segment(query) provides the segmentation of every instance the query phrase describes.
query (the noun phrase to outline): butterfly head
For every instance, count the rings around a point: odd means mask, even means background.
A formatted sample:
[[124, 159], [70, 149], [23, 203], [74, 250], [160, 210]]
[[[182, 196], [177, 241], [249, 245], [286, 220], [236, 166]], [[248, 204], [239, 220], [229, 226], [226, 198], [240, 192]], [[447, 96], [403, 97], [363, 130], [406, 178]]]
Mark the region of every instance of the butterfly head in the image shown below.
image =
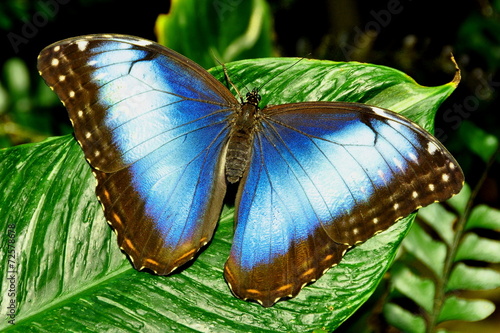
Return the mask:
[[244, 103], [253, 105], [257, 107], [261, 99], [261, 97], [259, 93], [257, 88], [254, 88], [254, 89], [246, 94], [246, 102]]

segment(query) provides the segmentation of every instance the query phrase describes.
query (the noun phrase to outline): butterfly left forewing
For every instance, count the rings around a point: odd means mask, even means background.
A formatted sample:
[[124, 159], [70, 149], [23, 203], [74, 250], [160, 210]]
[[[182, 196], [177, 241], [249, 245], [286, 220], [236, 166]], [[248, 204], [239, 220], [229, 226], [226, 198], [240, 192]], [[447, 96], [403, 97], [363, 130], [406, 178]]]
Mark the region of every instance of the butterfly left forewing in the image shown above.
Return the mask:
[[237, 205], [237, 226], [230, 256], [225, 268], [225, 275], [235, 294], [240, 298], [255, 300], [269, 307], [282, 297], [294, 297], [304, 285], [319, 278], [327, 269], [339, 261], [346, 249], [371, 237], [422, 206], [449, 198], [460, 190], [463, 184], [463, 175], [455, 160], [438, 141], [415, 124], [392, 112], [360, 104], [346, 103], [319, 103], [292, 104], [272, 107], [263, 110], [262, 126], [257, 130], [251, 164], [239, 190]]
[[[169, 134], [175, 129], [207, 116], [212, 116], [213, 123], [223, 121], [229, 113], [229, 109], [236, 106], [238, 102], [223, 85], [201, 67], [185, 57], [156, 43], [138, 37], [110, 34], [112, 35], [90, 35], [71, 38], [53, 44], [43, 49], [38, 58], [38, 69], [48, 86], [55, 91], [67, 109], [78, 140], [88, 161], [94, 168], [107, 172], [115, 171], [127, 166], [163, 145], [165, 138], [162, 134]], [[142, 124], [143, 131], [138, 131], [137, 124]], [[135, 137], [126, 138], [133, 131]], [[146, 129], [144, 124], [151, 124]]]
[[228, 90], [205, 70], [188, 59], [156, 43], [132, 36], [116, 35], [90, 35], [68, 39], [49, 46], [42, 51], [38, 60], [38, 67], [43, 78], [58, 95], [66, 107], [75, 130], [75, 135], [98, 180], [97, 194], [104, 208], [106, 217], [116, 232], [120, 247], [127, 253], [137, 269], [147, 268], [159, 274], [167, 274], [190, 259], [211, 239], [221, 208], [226, 187], [224, 172], [224, 147], [228, 131], [227, 118], [238, 104]]

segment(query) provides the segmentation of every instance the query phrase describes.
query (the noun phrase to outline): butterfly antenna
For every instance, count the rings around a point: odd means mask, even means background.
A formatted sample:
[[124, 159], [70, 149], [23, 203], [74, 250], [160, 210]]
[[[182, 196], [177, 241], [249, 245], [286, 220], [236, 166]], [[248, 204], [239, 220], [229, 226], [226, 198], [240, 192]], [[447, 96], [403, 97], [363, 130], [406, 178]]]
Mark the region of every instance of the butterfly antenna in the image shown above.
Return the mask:
[[270, 79], [264, 83], [258, 88], [256, 89], [258, 93], [262, 88], [270, 82], [284, 73], [296, 65], [301, 61], [305, 59], [304, 57], [299, 59], [289, 66], [283, 70], [278, 74]]
[[238, 89], [233, 83], [230, 78], [227, 68], [225, 65], [226, 64], [221, 64], [223, 69], [224, 74], [227, 82], [234, 88], [238, 95], [241, 101], [243, 102], [244, 100], [242, 95]]
[[224, 75], [227, 82], [230, 86], [232, 86], [237, 93], [241, 101], [244, 102], [243, 97], [239, 90], [233, 83], [230, 78], [228, 71], [224, 63], [223, 63], [216, 57], [215, 56], [212, 50], [212, 55], [213, 55], [216, 62], [221, 66], [222, 66]]

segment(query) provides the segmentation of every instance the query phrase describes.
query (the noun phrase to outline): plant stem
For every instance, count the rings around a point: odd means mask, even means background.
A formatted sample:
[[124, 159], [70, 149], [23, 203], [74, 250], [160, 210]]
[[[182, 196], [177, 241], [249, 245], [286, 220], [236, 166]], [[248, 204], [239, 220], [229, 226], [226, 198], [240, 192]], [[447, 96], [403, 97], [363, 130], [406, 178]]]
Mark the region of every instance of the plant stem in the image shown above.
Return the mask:
[[436, 285], [436, 289], [432, 313], [430, 313], [426, 333], [434, 333], [439, 315], [441, 312], [445, 297], [445, 289], [447, 284], [453, 267], [456, 254], [464, 233], [464, 229], [465, 227], [473, 207], [475, 199], [477, 196], [488, 174], [488, 173], [500, 152], [500, 148], [498, 148], [490, 158], [482, 175], [471, 194], [464, 211], [460, 216], [455, 227], [455, 232], [453, 241], [447, 253], [443, 270], [442, 278], [437, 278]]

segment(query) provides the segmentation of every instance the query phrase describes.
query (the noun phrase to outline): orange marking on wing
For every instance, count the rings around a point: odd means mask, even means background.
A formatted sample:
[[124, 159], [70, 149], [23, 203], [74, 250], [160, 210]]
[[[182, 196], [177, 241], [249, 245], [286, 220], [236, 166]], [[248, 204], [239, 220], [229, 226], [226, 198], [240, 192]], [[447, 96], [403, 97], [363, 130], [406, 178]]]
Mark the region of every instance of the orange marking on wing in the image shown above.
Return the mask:
[[321, 261], [323, 262], [330, 261], [333, 257], [333, 255], [328, 255]]
[[121, 226], [123, 226], [123, 223], [121, 218], [117, 213], [113, 213], [112, 215], [113, 221], [113, 223], [116, 223], [120, 225]]
[[291, 289], [292, 285], [293, 284], [287, 284], [285, 285], [284, 285], [278, 288], [277, 291], [284, 291], [288, 289]]
[[253, 289], [248, 289], [246, 290], [248, 294], [257, 295], [261, 295], [261, 292], [259, 290]]
[[315, 269], [316, 268], [311, 268], [309, 269], [305, 272], [302, 274], [301, 273], [301, 277], [305, 277], [314, 273]]
[[145, 259], [145, 262], [148, 263], [149, 263], [155, 266], [159, 266], [159, 262], [153, 259], [149, 258]]
[[123, 241], [124, 244], [125, 242], [126, 247], [131, 250], [135, 252], [137, 252], [137, 249], [136, 248], [130, 240], [130, 239], [125, 238]]
[[197, 249], [193, 249], [191, 250], [183, 255], [184, 256], [179, 257], [179, 260], [178, 258], [177, 262], [181, 261], [186, 258], [191, 257], [197, 252]]
[[109, 203], [110, 199], [110, 196], [109, 191], [105, 190], [101, 193], [104, 195], [104, 196], [107, 202], [108, 201]]

